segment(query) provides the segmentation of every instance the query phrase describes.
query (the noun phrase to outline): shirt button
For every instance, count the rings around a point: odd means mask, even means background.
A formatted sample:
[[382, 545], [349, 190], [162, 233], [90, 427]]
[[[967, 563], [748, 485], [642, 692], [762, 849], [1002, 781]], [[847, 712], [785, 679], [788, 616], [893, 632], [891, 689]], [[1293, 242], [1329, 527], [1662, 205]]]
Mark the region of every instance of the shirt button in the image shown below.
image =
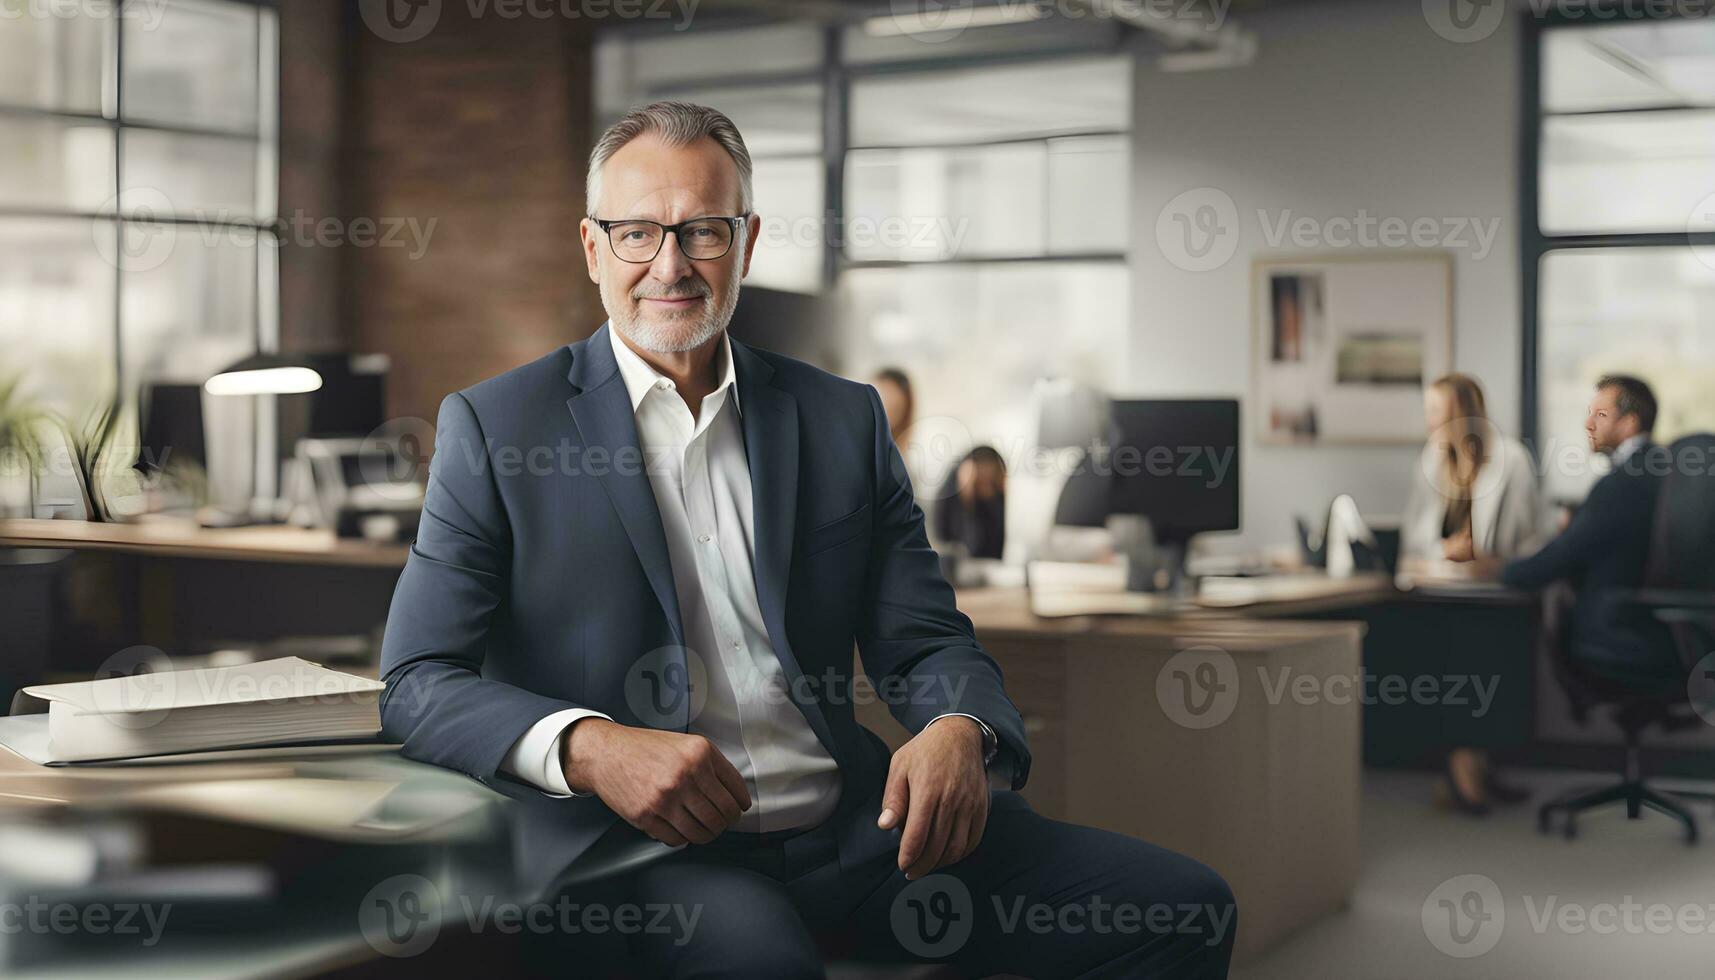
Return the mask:
[[657, 382], [655, 387], [659, 390], [664, 391], [670, 390], [673, 387], [672, 382], [666, 379], [662, 379]]
[[698, 540], [703, 543], [708, 543], [712, 540], [712, 536], [708, 534], [700, 535]]

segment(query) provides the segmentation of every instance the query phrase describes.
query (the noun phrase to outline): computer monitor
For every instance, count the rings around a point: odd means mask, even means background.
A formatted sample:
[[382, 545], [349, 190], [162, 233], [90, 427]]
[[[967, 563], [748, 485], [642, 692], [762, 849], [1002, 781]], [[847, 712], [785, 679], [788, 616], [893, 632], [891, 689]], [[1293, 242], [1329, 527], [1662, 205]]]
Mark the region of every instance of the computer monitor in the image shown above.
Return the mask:
[[323, 354], [307, 358], [322, 377], [323, 383], [318, 390], [305, 396], [309, 404], [309, 414], [305, 436], [315, 438], [360, 437], [369, 435], [386, 422], [385, 401], [386, 359], [371, 355]]
[[140, 402], [140, 433], [138, 458], [132, 466], [145, 477], [154, 477], [166, 467], [186, 463], [206, 466], [206, 443], [202, 400], [203, 390], [200, 384], [147, 383], [142, 386]]
[[1153, 540], [1129, 543], [1134, 561], [1151, 567], [1141, 568], [1144, 582], [1133, 576], [1135, 588], [1176, 587], [1183, 579], [1184, 552], [1192, 536], [1204, 532], [1236, 530], [1240, 527], [1240, 404], [1234, 399], [1113, 401], [1111, 408], [1112, 432], [1105, 462], [1110, 474], [1109, 514], [1147, 517]]

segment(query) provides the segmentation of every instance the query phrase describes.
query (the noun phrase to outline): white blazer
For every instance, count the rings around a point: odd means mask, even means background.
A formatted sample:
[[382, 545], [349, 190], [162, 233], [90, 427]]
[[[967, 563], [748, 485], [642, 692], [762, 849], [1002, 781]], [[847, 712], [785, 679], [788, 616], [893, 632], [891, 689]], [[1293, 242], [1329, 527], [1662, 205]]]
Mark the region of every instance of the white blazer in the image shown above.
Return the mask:
[[[1478, 555], [1508, 558], [1526, 554], [1537, 546], [1541, 529], [1545, 526], [1532, 459], [1521, 443], [1511, 438], [1501, 440], [1501, 451], [1486, 464], [1473, 489], [1471, 524], [1474, 548]], [[1439, 559], [1443, 557], [1441, 532], [1447, 504], [1437, 484], [1439, 465], [1433, 446], [1426, 444], [1411, 478], [1411, 486], [1401, 524], [1401, 557]]]

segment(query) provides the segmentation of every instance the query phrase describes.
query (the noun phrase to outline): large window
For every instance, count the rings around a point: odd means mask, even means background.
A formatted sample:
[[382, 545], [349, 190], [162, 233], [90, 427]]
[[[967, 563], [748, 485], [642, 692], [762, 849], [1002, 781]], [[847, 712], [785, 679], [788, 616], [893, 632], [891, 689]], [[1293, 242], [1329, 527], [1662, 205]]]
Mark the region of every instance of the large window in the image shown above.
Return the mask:
[[[275, 320], [269, 301], [275, 279], [276, 55], [275, 14], [270, 4], [223, 0], [134, 0], [123, 5], [99, 3], [23, 4], [0, 20], [0, 375], [24, 376], [30, 399], [75, 419], [115, 397], [129, 416], [141, 384], [156, 381], [199, 382], [227, 363], [274, 342]], [[249, 419], [210, 418], [210, 441], [248, 446]], [[248, 480], [248, 464], [234, 474]]]
[[1626, 372], [1644, 377], [1656, 390], [1663, 409], [1655, 436], [1664, 441], [1690, 431], [1715, 428], [1715, 20], [1644, 20], [1535, 23], [1527, 42], [1525, 171], [1523, 186], [1526, 344], [1525, 417], [1546, 466], [1546, 490], [1556, 498], [1579, 498], [1596, 475], [1589, 467], [1556, 465], [1556, 460], [1575, 459], [1592, 384], [1603, 373]]
[[[920, 428], [905, 447], [919, 494], [933, 496], [968, 449], [988, 443], [1015, 463], [1034, 446], [1037, 407], [1026, 394], [1047, 378], [1070, 380], [1111, 392], [1124, 382], [1128, 302], [1130, 63], [1124, 56], [1079, 56], [1019, 62], [960, 64], [860, 77], [851, 86], [851, 144], [845, 167], [845, 200], [849, 227], [839, 288], [844, 314], [847, 369], [860, 378], [886, 365], [902, 368], [914, 381]], [[1023, 491], [1027, 468], [1015, 465], [1012, 485]]]

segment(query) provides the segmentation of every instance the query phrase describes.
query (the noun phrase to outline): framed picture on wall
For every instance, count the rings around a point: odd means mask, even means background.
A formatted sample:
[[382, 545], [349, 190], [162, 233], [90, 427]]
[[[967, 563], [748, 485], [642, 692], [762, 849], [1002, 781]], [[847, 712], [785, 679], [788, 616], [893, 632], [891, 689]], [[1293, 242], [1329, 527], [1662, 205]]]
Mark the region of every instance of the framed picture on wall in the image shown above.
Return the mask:
[[1255, 430], [1265, 445], [1312, 445], [1324, 443], [1418, 443], [1423, 439], [1423, 389], [1426, 383], [1449, 371], [1452, 363], [1452, 262], [1445, 252], [1409, 252], [1256, 259], [1253, 265], [1253, 330], [1250, 402]]

